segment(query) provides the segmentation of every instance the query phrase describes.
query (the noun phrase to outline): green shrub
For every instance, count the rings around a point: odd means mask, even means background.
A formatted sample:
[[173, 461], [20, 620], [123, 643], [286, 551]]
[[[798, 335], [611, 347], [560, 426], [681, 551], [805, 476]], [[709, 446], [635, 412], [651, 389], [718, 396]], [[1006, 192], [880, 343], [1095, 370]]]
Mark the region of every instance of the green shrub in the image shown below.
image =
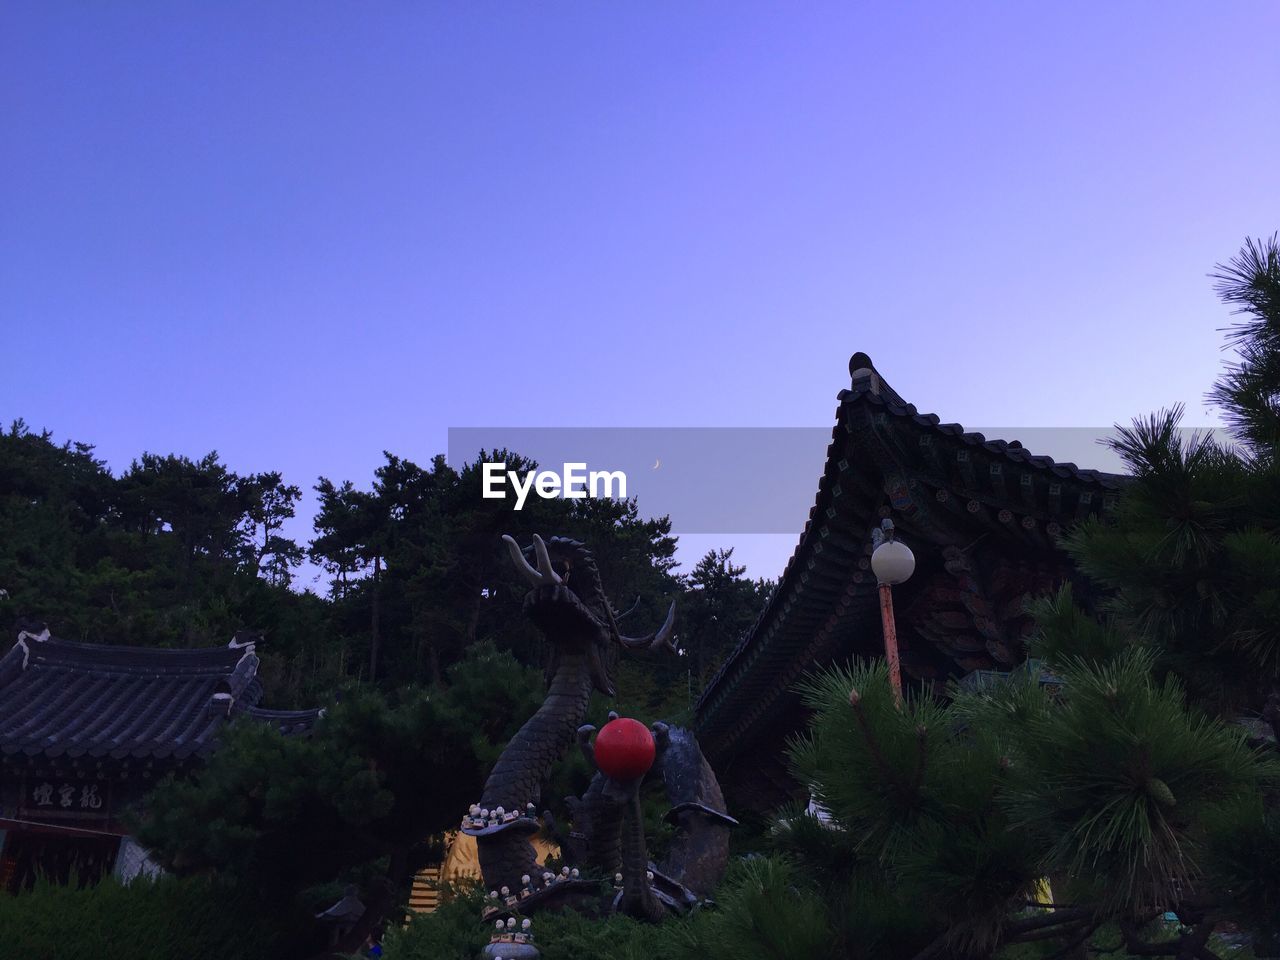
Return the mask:
[[467, 889], [456, 891], [443, 890], [441, 904], [433, 913], [416, 915], [405, 928], [389, 927], [383, 941], [385, 956], [399, 960], [473, 960], [488, 940], [488, 930], [479, 920], [483, 904], [483, 895], [478, 885], [470, 885]]
[[0, 960], [178, 960], [273, 960], [296, 955], [279, 917], [264, 917], [244, 894], [207, 880], [166, 877], [156, 880], [139, 879], [125, 886], [111, 879], [83, 890], [39, 881], [32, 890], [15, 895], [0, 894]]
[[[823, 954], [834, 936], [820, 895], [799, 881], [785, 858], [754, 858], [734, 865], [716, 898], [719, 906], [703, 908], [686, 917], [672, 917], [660, 924], [643, 923], [620, 915], [596, 919], [570, 911], [535, 915], [533, 927], [544, 960], [806, 960]], [[479, 919], [483, 899], [478, 892], [449, 899], [436, 912], [415, 918], [405, 929], [390, 931], [384, 943], [388, 960], [472, 960], [488, 940], [489, 930]]]
[[836, 938], [823, 895], [800, 875], [787, 857], [751, 857], [732, 865], [718, 899], [718, 908], [695, 914], [686, 930], [673, 930], [687, 948], [681, 956], [687, 960], [804, 960], [831, 955]]

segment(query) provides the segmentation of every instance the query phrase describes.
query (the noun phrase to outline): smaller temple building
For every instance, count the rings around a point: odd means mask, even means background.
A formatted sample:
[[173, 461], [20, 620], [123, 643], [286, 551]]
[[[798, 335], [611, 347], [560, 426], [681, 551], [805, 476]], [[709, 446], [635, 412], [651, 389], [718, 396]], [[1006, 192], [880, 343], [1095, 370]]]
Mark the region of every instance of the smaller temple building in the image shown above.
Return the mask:
[[68, 642], [52, 637], [47, 628], [27, 628], [0, 661], [0, 890], [17, 891], [43, 875], [56, 882], [91, 883], [112, 872], [123, 880], [156, 869], [129, 834], [125, 816], [165, 774], [190, 770], [214, 750], [224, 726], [242, 716], [273, 724], [286, 733], [308, 733], [323, 710], [275, 711], [259, 708], [262, 692], [253, 637], [239, 633], [227, 646], [197, 649], [140, 648]]

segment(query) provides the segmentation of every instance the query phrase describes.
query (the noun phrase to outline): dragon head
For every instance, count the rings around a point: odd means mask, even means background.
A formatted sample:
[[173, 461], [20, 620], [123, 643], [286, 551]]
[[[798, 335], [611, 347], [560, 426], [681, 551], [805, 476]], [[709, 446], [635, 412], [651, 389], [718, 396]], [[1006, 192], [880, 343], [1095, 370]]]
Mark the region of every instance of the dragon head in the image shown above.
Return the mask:
[[674, 648], [672, 641], [675, 607], [672, 602], [664, 623], [657, 631], [642, 637], [628, 637], [620, 632], [617, 621], [627, 614], [619, 614], [605, 595], [595, 560], [583, 543], [568, 538], [554, 537], [547, 541], [534, 534], [532, 546], [523, 550], [509, 534], [503, 536], [516, 567], [532, 587], [524, 602], [525, 611], [551, 642], [551, 662], [548, 672], [553, 675], [561, 653], [586, 654], [595, 688], [611, 697], [614, 693], [611, 671], [621, 650]]

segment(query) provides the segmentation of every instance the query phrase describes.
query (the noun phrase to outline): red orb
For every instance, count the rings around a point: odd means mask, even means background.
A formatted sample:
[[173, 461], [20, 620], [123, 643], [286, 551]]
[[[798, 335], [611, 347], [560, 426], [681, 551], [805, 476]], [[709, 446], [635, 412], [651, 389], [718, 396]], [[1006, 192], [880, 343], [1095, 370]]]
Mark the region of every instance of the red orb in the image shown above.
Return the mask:
[[597, 735], [594, 749], [596, 762], [599, 769], [608, 776], [623, 781], [638, 779], [648, 772], [655, 760], [655, 745], [653, 737], [648, 728], [638, 721], [628, 718], [617, 718], [606, 724]]

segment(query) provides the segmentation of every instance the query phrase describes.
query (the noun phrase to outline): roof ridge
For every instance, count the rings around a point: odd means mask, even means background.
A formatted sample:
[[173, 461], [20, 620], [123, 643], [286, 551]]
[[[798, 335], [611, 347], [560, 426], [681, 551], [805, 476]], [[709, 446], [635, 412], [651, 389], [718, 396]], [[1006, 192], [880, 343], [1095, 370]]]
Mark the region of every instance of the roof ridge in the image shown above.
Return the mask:
[[38, 635], [22, 630], [10, 651], [21, 650], [24, 670], [35, 664], [56, 665], [70, 668], [91, 667], [103, 672], [131, 672], [154, 670], [175, 673], [229, 673], [254, 653], [253, 645], [193, 647], [189, 648], [147, 647], [74, 641], [53, 637], [47, 629]]

